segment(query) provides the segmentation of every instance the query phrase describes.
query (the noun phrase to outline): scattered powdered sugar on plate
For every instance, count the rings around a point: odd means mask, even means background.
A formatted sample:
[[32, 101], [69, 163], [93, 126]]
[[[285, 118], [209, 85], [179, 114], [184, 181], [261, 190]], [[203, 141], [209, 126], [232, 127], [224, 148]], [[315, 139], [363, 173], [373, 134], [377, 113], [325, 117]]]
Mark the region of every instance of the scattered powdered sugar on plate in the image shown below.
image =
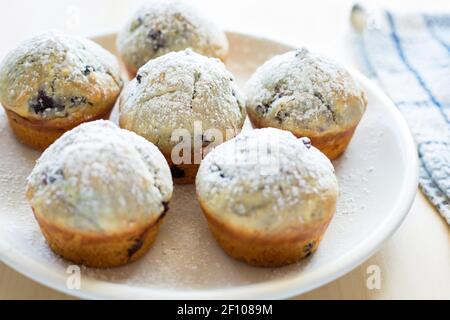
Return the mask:
[[[21, 42], [16, 48], [7, 54], [0, 64], [0, 95], [2, 102], [21, 116], [34, 116], [36, 118], [49, 118], [66, 116], [67, 113], [73, 113], [77, 106], [89, 104], [85, 96], [81, 96], [77, 90], [86, 91], [86, 94], [91, 94], [97, 90], [105, 90], [101, 86], [112, 84], [120, 90], [122, 83], [119, 64], [115, 56], [93, 41], [79, 37], [65, 35], [52, 31], [47, 31], [34, 36]], [[76, 87], [71, 88], [68, 83]], [[30, 110], [35, 111], [30, 114]]]
[[1, 135], [3, 130], [5, 130], [7, 125], [6, 116], [5, 110], [2, 108], [0, 108], [0, 135]]
[[[341, 186], [341, 196], [338, 202], [338, 215], [345, 215], [358, 214], [367, 207], [367, 199], [371, 194], [369, 189], [365, 185], [369, 182], [373, 175], [377, 174], [376, 167], [372, 164], [376, 155], [379, 154], [380, 147], [383, 142], [383, 133], [379, 128], [380, 117], [376, 121], [370, 120], [365, 121], [365, 128], [370, 128], [375, 133], [379, 131], [378, 133], [373, 135], [371, 139], [365, 142], [367, 148], [365, 152], [358, 153], [353, 160], [363, 163], [367, 163], [368, 165], [362, 168], [355, 166], [346, 166], [346, 162], [350, 160], [349, 154], [347, 153], [343, 155], [341, 159], [334, 161], [335, 168], [341, 174], [338, 174], [339, 185]], [[362, 191], [355, 192], [362, 184], [363, 186]]]
[[[194, 297], [196, 288], [205, 290], [238, 287], [249, 284], [259, 284], [282, 279], [292, 280], [307, 277], [313, 272], [318, 272], [323, 267], [328, 268], [339, 259], [348, 254], [388, 219], [385, 212], [390, 212], [392, 203], [397, 197], [395, 191], [399, 184], [398, 168], [401, 157], [398, 152], [399, 141], [395, 137], [395, 122], [390, 116], [386, 116], [386, 109], [374, 94], [369, 94], [369, 107], [347, 151], [342, 158], [334, 162], [341, 192], [337, 213], [331, 224], [317, 253], [300, 263], [277, 269], [263, 269], [250, 267], [229, 257], [223, 252], [210, 233], [200, 210], [193, 186], [175, 186], [173, 198], [170, 204], [170, 209], [153, 248], [139, 261], [123, 267], [106, 270], [82, 268], [82, 284], [89, 282], [91, 288], [101, 288], [97, 281], [105, 281], [133, 287], [158, 289], [163, 288], [174, 290], [192, 290]], [[62, 277], [61, 286], [65, 288], [67, 262], [54, 255], [47, 246], [25, 198], [25, 179], [31, 171], [39, 154], [17, 142], [7, 124], [5, 117], [0, 116], [0, 128], [4, 127], [0, 134], [0, 248], [7, 248], [0, 255], [5, 255], [20, 265], [29, 274], [36, 275], [36, 265], [44, 268], [50, 276]], [[236, 76], [238, 84], [244, 83], [255, 67], [274, 55], [291, 49], [286, 47], [269, 45], [264, 41], [232, 34], [229, 37], [232, 49], [227, 66]], [[385, 152], [389, 154], [390, 165], [386, 164]], [[30, 259], [27, 266], [21, 256]], [[120, 288], [116, 294], [120, 296]]]

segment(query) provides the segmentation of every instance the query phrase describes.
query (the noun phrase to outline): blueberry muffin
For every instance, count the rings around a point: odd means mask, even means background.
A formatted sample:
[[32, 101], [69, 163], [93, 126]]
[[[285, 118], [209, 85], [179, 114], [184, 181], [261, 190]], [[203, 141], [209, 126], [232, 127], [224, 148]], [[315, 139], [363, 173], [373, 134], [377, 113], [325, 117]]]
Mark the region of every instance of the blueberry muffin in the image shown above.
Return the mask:
[[19, 140], [35, 149], [45, 149], [65, 132], [84, 122], [99, 119], [108, 118], [122, 87], [122, 82], [118, 63], [114, 56], [92, 41], [51, 32], [45, 32], [25, 41], [7, 55], [0, 66], [0, 101], [5, 109], [12, 129]]
[[99, 120], [81, 125], [66, 133], [43, 153], [29, 177], [27, 187], [27, 197], [42, 231], [51, 249], [56, 253], [77, 264], [100, 268], [118, 266], [135, 260], [142, 256], [154, 242], [171, 198], [173, 186], [169, 168], [164, 158], [156, 147], [141, 137], [133, 133], [119, 128], [109, 121]]
[[312, 145], [308, 138], [296, 138], [292, 133], [274, 128], [265, 128], [246, 132], [212, 150], [201, 163], [196, 182], [197, 196], [212, 233], [226, 252], [233, 257], [244, 261], [253, 266], [276, 267], [293, 263], [315, 252], [335, 212], [338, 193], [338, 186], [333, 166], [328, 158]]
[[248, 82], [246, 86], [247, 99], [247, 112], [252, 123], [256, 128], [273, 127], [290, 131], [298, 137], [309, 137], [314, 145], [333, 160], [340, 156], [346, 149], [366, 109], [367, 101], [365, 94], [347, 71], [334, 62], [327, 59], [311, 53], [305, 48], [274, 57], [258, 69]]
[[228, 52], [228, 42], [225, 33], [209, 20], [202, 16], [185, 2], [175, 0], [150, 0], [134, 14], [118, 35], [117, 45], [130, 76], [134, 78], [138, 69], [150, 60], [173, 51], [179, 51], [189, 48], [203, 55], [225, 59]]
[[245, 101], [233, 77], [218, 59], [205, 57], [188, 49], [183, 51], [171, 53], [150, 61], [138, 71], [137, 77], [126, 86], [119, 100], [119, 122], [121, 127], [135, 132], [156, 145], [162, 152], [169, 163], [175, 182], [181, 184], [193, 183], [201, 160], [204, 154], [218, 144], [237, 135], [242, 128], [245, 118]]

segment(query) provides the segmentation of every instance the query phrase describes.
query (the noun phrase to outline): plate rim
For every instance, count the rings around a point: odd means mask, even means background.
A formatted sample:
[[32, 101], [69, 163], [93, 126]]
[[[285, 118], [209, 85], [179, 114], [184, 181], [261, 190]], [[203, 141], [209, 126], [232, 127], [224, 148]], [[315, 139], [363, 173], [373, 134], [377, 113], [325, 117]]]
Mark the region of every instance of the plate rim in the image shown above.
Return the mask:
[[[418, 184], [418, 157], [414, 141], [404, 118], [394, 104], [381, 89], [381, 88], [355, 69], [347, 66], [348, 71], [368, 90], [372, 92], [382, 103], [391, 114], [398, 126], [397, 132], [409, 154], [405, 156], [412, 160], [405, 163], [405, 178], [398, 193], [404, 195], [398, 198], [387, 215], [386, 219], [373, 231], [371, 236], [360, 243], [350, 251], [326, 266], [310, 271], [306, 282], [301, 278], [273, 280], [254, 284], [237, 286], [230, 288], [219, 288], [208, 290], [188, 290], [184, 289], [179, 290], [143, 288], [108, 282], [103, 280], [89, 278], [82, 283], [82, 289], [78, 290], [69, 289], [65, 284], [66, 279], [63, 274], [59, 275], [49, 272], [47, 268], [22, 254], [20, 256], [5, 244], [0, 242], [0, 260], [8, 266], [30, 279], [45, 286], [74, 297], [89, 299], [121, 299], [125, 296], [130, 296], [130, 299], [154, 299], [158, 300], [167, 299], [250, 299], [282, 299], [299, 295], [320, 287], [339, 278], [357, 267], [373, 255], [394, 233], [402, 223], [408, 214], [415, 198]], [[263, 37], [232, 31], [227, 31], [228, 35], [269, 42], [289, 48], [296, 48], [288, 44]], [[92, 39], [117, 35], [113, 32], [95, 35], [88, 38]]]

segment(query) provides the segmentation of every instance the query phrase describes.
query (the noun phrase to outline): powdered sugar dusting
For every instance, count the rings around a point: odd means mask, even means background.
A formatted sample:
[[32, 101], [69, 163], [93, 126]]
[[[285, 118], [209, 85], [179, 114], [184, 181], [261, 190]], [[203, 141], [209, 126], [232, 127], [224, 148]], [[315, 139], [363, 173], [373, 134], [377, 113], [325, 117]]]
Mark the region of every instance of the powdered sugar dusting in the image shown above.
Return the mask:
[[151, 0], [146, 3], [140, 8], [136, 12], [127, 23], [119, 34], [117, 42], [118, 48], [127, 64], [131, 65], [137, 70], [149, 60], [173, 51], [179, 51], [187, 48], [191, 48], [203, 55], [222, 58], [225, 57], [228, 51], [228, 43], [224, 32], [208, 19], [202, 16], [193, 8], [184, 1], [174, 0]]
[[[49, 108], [33, 116], [50, 117], [60, 117], [77, 109], [72, 107], [79, 104], [84, 105], [89, 101], [77, 101], [72, 99], [82, 99], [81, 93], [76, 90], [89, 86], [93, 92], [95, 86], [109, 86], [113, 84], [118, 92], [122, 86], [118, 61], [113, 55], [91, 40], [60, 34], [49, 30], [24, 41], [15, 49], [8, 54], [2, 62], [0, 68], [0, 97], [3, 104], [22, 116], [27, 116], [29, 112], [29, 99], [38, 96], [38, 90], [44, 90], [54, 100], [54, 104], [61, 104], [63, 108]], [[94, 74], [94, 80], [87, 76], [88, 72]], [[74, 87], [67, 90], [65, 86], [71, 83]], [[89, 90], [83, 94], [89, 95]]]
[[[157, 239], [152, 249], [138, 261], [126, 266], [105, 270], [82, 268], [81, 289], [73, 291], [74, 296], [88, 292], [101, 298], [167, 298], [165, 292], [159, 289], [167, 289], [177, 297], [184, 298], [178, 294], [190, 294], [190, 298], [196, 298], [203, 293], [213, 298], [223, 298], [222, 294], [227, 294], [230, 299], [246, 285], [261, 285], [261, 289], [252, 290], [252, 294], [259, 294], [268, 297], [264, 292], [267, 286], [277, 286], [281, 280], [299, 283], [299, 290], [306, 289], [301, 281], [308, 279], [335, 264], [345, 256], [352, 255], [354, 249], [370, 238], [396, 214], [392, 210], [392, 204], [399, 200], [397, 191], [401, 187], [403, 170], [402, 141], [397, 134], [398, 127], [388, 108], [369, 90], [370, 105], [347, 151], [335, 164], [341, 192], [337, 213], [327, 231], [319, 249], [313, 256], [299, 263], [276, 269], [253, 268], [228, 257], [213, 238], [199, 208], [194, 186], [175, 186], [173, 199]], [[0, 255], [13, 262], [24, 271], [38, 279], [51, 281], [65, 290], [68, 275], [65, 268], [72, 263], [60, 259], [49, 249], [40, 231], [24, 194], [25, 180], [34, 165], [39, 153], [20, 144], [14, 137], [8, 125], [4, 113], [0, 111], [0, 150]], [[232, 51], [226, 65], [236, 76], [237, 82], [243, 84], [259, 65], [274, 55], [291, 49], [273, 42], [235, 34], [229, 34]], [[349, 199], [353, 199], [354, 206], [349, 206]], [[223, 287], [234, 291], [222, 291]], [[111, 41], [110, 48], [115, 47]]]
[[336, 177], [331, 162], [319, 151], [312, 146], [308, 140], [297, 139], [292, 133], [272, 128], [266, 128], [243, 133], [237, 137], [217, 147], [207, 155], [200, 167], [196, 183], [200, 201], [215, 214], [231, 220], [235, 217], [246, 221], [246, 227], [251, 227], [269, 229], [275, 229], [281, 226], [288, 226], [296, 222], [301, 223], [323, 218], [323, 214], [330, 214], [322, 211], [321, 204], [330, 201], [336, 201], [338, 189]]
[[156, 144], [161, 148], [169, 150], [176, 142], [171, 141], [174, 130], [181, 129], [187, 129], [193, 138], [194, 121], [200, 121], [204, 130], [211, 128], [219, 130], [224, 133], [226, 129], [238, 132], [241, 128], [245, 119], [244, 98], [232, 75], [218, 59], [204, 57], [188, 49], [180, 52], [171, 53], [159, 58], [152, 60], [139, 70], [137, 78], [131, 81], [124, 90], [120, 99], [120, 123], [122, 127], [134, 131]]
[[270, 121], [277, 121], [281, 127], [287, 129], [298, 128], [320, 132], [352, 127], [360, 120], [366, 106], [364, 94], [348, 72], [333, 61], [310, 52], [303, 48], [276, 56], [258, 68], [246, 85], [246, 92], [248, 97], [247, 108], [254, 110], [259, 116]]
[[164, 203], [170, 200], [172, 193], [172, 183], [169, 168], [162, 155], [156, 147], [135, 134], [119, 128], [108, 121], [97, 121], [82, 125], [64, 135], [43, 153], [28, 179], [29, 192], [31, 205], [49, 220], [59, 225], [86, 230], [108, 232], [118, 231], [136, 224], [144, 224], [164, 211]]

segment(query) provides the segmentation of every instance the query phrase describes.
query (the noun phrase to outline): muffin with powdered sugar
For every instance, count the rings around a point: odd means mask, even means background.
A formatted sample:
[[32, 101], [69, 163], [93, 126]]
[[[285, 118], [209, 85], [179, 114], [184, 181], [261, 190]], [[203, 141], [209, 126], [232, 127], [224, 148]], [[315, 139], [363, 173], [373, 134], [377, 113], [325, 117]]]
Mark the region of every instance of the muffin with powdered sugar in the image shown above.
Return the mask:
[[154, 241], [167, 210], [172, 194], [173, 186], [169, 168], [163, 156], [154, 145], [134, 133], [121, 129], [109, 121], [100, 120], [81, 125], [66, 133], [43, 153], [29, 177], [27, 187], [27, 197], [42, 231], [50, 247], [54, 252], [75, 263], [93, 267], [113, 267], [137, 260], [148, 250]]
[[268, 61], [258, 69], [246, 84], [247, 104], [247, 111], [253, 125], [258, 128], [273, 127], [290, 131], [298, 137], [309, 137], [314, 145], [333, 160], [340, 156], [346, 149], [366, 109], [367, 101], [365, 94], [350, 74], [336, 63], [328, 59], [312, 53], [304, 48], [274, 57]]
[[95, 43], [89, 40], [65, 35], [53, 32], [45, 32], [23, 42], [15, 49], [9, 53], [0, 65], [0, 101], [6, 111], [11, 127], [18, 139], [24, 143], [37, 149], [44, 149], [65, 132], [86, 121], [108, 118], [123, 85], [118, 62], [113, 55]]
[[151, 0], [137, 10], [118, 35], [117, 46], [124, 62], [131, 77], [135, 76], [137, 70], [150, 60], [173, 51], [180, 51], [189, 48], [203, 55], [225, 59], [228, 53], [228, 42], [225, 33], [210, 21], [185, 2], [177, 0]]
[[193, 183], [202, 157], [213, 147], [236, 136], [243, 126], [246, 114], [244, 98], [233, 76], [220, 60], [203, 56], [188, 49], [183, 51], [171, 53], [150, 61], [138, 71], [136, 78], [129, 83], [124, 90], [119, 100], [119, 122], [121, 127], [137, 133], [156, 145], [164, 155], [169, 163], [175, 182], [183, 184]]
[[290, 132], [272, 128], [266, 128], [245, 132], [217, 147], [207, 155], [201, 164], [196, 181], [197, 196], [202, 209], [208, 221], [210, 229], [219, 243], [229, 255], [255, 266], [272, 267], [290, 264], [308, 256], [315, 252], [335, 212], [338, 193], [338, 185], [333, 166], [328, 158], [314, 147], [308, 138], [297, 138]]

